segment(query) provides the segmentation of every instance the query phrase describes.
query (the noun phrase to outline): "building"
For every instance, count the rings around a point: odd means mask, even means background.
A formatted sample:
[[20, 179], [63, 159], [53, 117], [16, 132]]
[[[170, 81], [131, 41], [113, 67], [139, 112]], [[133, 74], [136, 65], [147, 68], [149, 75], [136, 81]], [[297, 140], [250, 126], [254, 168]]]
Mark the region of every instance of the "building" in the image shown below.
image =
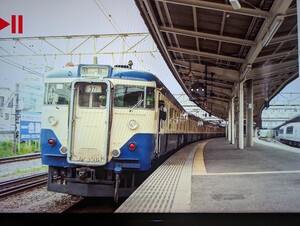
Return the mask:
[[36, 77], [28, 76], [23, 79], [20, 83], [16, 84], [15, 90], [11, 90], [10, 88], [6, 87], [0, 87], [0, 141], [12, 141], [20, 137], [15, 137], [15, 134], [20, 132], [20, 120], [21, 114], [29, 114], [30, 111], [33, 114], [37, 113], [41, 113], [42, 106], [43, 102], [43, 94], [44, 90], [42, 78], [40, 77]]
[[13, 136], [15, 128], [15, 116], [16, 108], [15, 110], [16, 104], [15, 105], [16, 99], [16, 93], [9, 88], [5, 87], [0, 87], [0, 141], [6, 141], [13, 140]]

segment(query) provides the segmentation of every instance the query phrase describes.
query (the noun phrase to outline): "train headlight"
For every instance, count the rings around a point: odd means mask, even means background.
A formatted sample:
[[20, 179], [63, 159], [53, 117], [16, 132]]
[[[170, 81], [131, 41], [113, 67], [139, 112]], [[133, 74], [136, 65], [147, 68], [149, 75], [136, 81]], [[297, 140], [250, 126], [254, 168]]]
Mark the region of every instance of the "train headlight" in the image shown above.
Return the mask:
[[49, 124], [53, 126], [57, 124], [58, 120], [53, 116], [49, 116], [48, 119]]
[[59, 150], [61, 154], [67, 154], [67, 150], [68, 150], [66, 146], [61, 146]]
[[122, 152], [118, 149], [113, 149], [113, 151], [111, 153], [114, 158], [119, 157], [121, 153]]
[[137, 121], [133, 119], [134, 120], [130, 120], [128, 125], [130, 129], [135, 130], [138, 126], [138, 125]]

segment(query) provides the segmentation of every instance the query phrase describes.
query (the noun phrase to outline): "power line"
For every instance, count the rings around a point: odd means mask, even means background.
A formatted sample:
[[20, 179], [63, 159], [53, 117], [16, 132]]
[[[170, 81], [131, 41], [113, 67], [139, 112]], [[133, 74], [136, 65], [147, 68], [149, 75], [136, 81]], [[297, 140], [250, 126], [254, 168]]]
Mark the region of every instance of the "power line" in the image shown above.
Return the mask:
[[44, 78], [44, 74], [38, 72], [26, 67], [11, 60], [3, 58], [2, 56], [0, 60], [1, 61], [14, 67], [28, 72], [30, 73], [38, 76]]
[[[96, 0], [94, 0], [94, 2], [102, 13], [112, 25], [114, 29], [115, 29], [118, 34], [120, 34], [122, 33], [119, 27], [112, 17], [111, 15], [106, 9], [100, 0], [98, 0], [99, 4], [98, 4]], [[146, 70], [147, 70], [146, 66], [143, 64], [143, 60], [139, 59], [140, 58], [136, 55], [138, 54], [132, 53], [134, 54], [136, 58], [144, 68]], [[121, 36], [121, 37], [124, 41], [126, 45], [130, 48], [130, 44], [127, 41], [125, 37]], [[100, 4], [102, 5], [99, 5]]]

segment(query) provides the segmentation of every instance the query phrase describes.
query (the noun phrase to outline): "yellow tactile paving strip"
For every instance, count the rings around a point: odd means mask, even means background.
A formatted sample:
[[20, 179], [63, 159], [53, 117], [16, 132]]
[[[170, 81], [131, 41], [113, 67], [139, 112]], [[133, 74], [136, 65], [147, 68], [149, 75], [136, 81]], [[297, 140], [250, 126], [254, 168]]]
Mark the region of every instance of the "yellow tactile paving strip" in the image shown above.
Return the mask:
[[[185, 147], [177, 152], [168, 159], [141, 185], [137, 189], [114, 213], [128, 213], [149, 212], [153, 213], [160, 212], [166, 213], [171, 212], [190, 212], [191, 194], [191, 178], [193, 170], [195, 152], [203, 152], [204, 145], [200, 142], [196, 142]], [[201, 161], [196, 163], [201, 165]], [[199, 172], [196, 168], [194, 172]], [[202, 153], [196, 155], [200, 155], [201, 158]], [[199, 169], [203, 169], [204, 165]], [[204, 163], [203, 158], [202, 161]]]
[[200, 143], [197, 149], [197, 151], [194, 158], [193, 167], [193, 171], [192, 175], [207, 175], [207, 173], [204, 161], [203, 151], [206, 144], [215, 139], [211, 139]]

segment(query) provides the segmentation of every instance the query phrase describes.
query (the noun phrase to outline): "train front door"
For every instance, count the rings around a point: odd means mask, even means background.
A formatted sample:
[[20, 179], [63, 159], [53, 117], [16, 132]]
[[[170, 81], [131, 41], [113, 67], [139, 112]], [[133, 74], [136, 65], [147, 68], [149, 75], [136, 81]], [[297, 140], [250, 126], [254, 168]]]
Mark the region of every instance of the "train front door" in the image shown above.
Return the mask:
[[71, 163], [93, 165], [105, 165], [107, 161], [108, 153], [110, 118], [110, 83], [103, 81], [90, 81], [74, 81], [72, 84], [72, 96], [70, 105], [69, 138], [69, 142], [68, 161]]

